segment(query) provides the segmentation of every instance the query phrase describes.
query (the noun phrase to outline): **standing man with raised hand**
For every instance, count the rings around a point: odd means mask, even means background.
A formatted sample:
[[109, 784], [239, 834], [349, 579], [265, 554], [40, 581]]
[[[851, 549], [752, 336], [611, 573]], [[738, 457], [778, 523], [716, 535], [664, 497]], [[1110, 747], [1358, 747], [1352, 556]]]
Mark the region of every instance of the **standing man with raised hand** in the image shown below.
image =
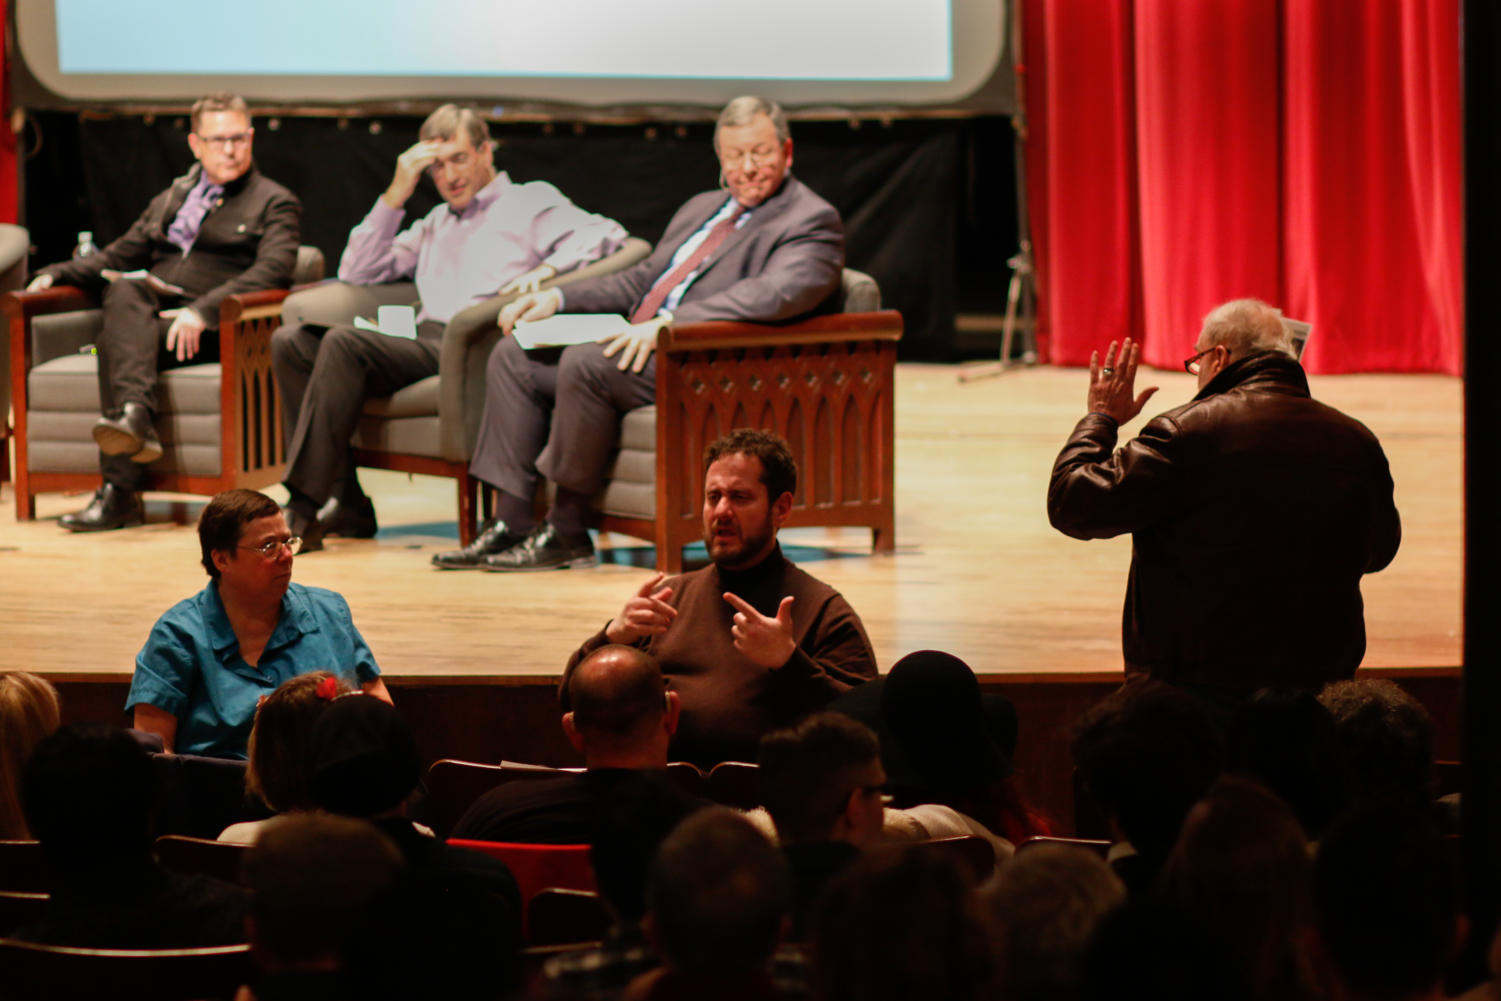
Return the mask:
[[[843, 226], [834, 207], [790, 175], [794, 149], [784, 113], [774, 102], [750, 96], [733, 99], [719, 114], [714, 141], [723, 187], [694, 196], [674, 215], [653, 254], [633, 268], [521, 297], [501, 310], [499, 322], [507, 336], [516, 322], [541, 320], [556, 313], [620, 313], [627, 319], [619, 332], [599, 343], [527, 352], [510, 335], [497, 342], [488, 362], [485, 409], [470, 469], [473, 476], [499, 489], [497, 515], [467, 548], [434, 555], [433, 564], [441, 568], [525, 571], [590, 566], [596, 559], [585, 525], [593, 497], [603, 481], [624, 412], [653, 402], [655, 381], [654, 345], [662, 328], [673, 323], [786, 321], [816, 311], [839, 289], [843, 257]], [[541, 475], [557, 485], [552, 506], [542, 523], [533, 521], [533, 502]]]
[[[339, 280], [360, 286], [414, 279], [420, 301], [415, 340], [343, 325], [289, 325], [278, 329], [272, 339], [273, 363], [282, 393], [288, 448], [289, 525], [303, 540], [304, 552], [320, 550], [325, 534], [371, 538], [377, 529], [373, 505], [361, 489], [350, 456], [350, 441], [366, 398], [383, 396], [437, 373], [443, 328], [457, 312], [500, 294], [535, 291], [542, 281], [615, 252], [625, 240], [627, 231], [611, 219], [582, 210], [547, 181], [517, 182], [494, 166], [494, 148], [485, 119], [473, 108], [446, 104], [431, 113], [419, 130], [419, 141], [399, 155], [392, 180], [361, 223], [353, 229], [339, 266]], [[431, 178], [443, 202], [403, 231], [404, 208], [424, 175]]]
[[31, 282], [28, 292], [63, 284], [103, 290], [103, 326], [96, 343], [102, 416], [94, 426], [103, 481], [87, 508], [60, 518], [61, 526], [75, 532], [103, 531], [142, 524], [140, 493], [148, 465], [163, 454], [154, 423], [158, 371], [193, 361], [217, 361], [220, 303], [231, 294], [288, 286], [292, 278], [300, 236], [301, 207], [295, 195], [256, 171], [252, 157], [253, 128], [245, 100], [223, 92], [206, 96], [193, 104], [188, 144], [198, 163], [152, 201], [126, 234], [88, 257], [44, 267]]
[[1151, 419], [1138, 436], [1117, 449], [1118, 428], [1138, 415], [1156, 387], [1134, 392], [1139, 350], [1129, 339], [1090, 360], [1089, 412], [1078, 424], [1056, 460], [1048, 493], [1048, 511], [1053, 527], [1077, 539], [1098, 539], [1133, 533], [1133, 553], [1122, 618], [1126, 678], [1147, 676], [1188, 689], [1224, 708], [1263, 686], [1289, 686], [1317, 692], [1326, 682], [1352, 677], [1366, 650], [1360, 577], [1386, 567], [1397, 553], [1401, 532], [1387, 459], [1376, 437], [1361, 422], [1311, 398], [1306, 375], [1295, 357], [1280, 311], [1257, 299], [1227, 301], [1208, 314], [1185, 368], [1199, 380], [1194, 400]]

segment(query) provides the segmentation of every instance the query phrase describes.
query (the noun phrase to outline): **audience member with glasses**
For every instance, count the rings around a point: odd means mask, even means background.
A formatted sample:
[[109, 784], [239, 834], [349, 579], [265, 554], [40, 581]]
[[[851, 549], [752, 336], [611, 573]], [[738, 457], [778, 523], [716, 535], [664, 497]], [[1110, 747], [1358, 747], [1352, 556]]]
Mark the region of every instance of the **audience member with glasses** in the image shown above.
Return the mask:
[[155, 427], [158, 404], [158, 372], [165, 367], [218, 360], [219, 305], [229, 294], [286, 287], [291, 281], [300, 240], [301, 203], [289, 190], [258, 173], [252, 160], [253, 127], [243, 98], [218, 92], [194, 103], [187, 143], [197, 163], [154, 198], [126, 233], [90, 255], [41, 268], [27, 291], [43, 290], [59, 283], [101, 293], [104, 323], [97, 339], [101, 415], [92, 432], [99, 449], [103, 483], [85, 509], [62, 516], [60, 526], [75, 532], [104, 531], [143, 523], [141, 496], [148, 466], [164, 452]]
[[155, 624], [137, 658], [126, 706], [137, 729], [157, 735], [168, 752], [243, 759], [258, 701], [288, 679], [316, 670], [328, 670], [368, 693], [390, 701], [372, 653], [354, 625], [346, 600], [333, 591], [291, 583], [293, 562], [303, 540], [289, 532], [283, 513], [272, 499], [254, 490], [236, 489], [217, 494], [204, 508], [198, 526], [203, 565], [211, 579], [201, 592], [174, 605]]
[[1360, 422], [1312, 398], [1290, 328], [1278, 309], [1260, 300], [1240, 298], [1210, 310], [1184, 368], [1198, 379], [1194, 399], [1149, 421], [1137, 436], [1116, 449], [1120, 428], [1138, 415], [1157, 388], [1134, 390], [1140, 347], [1128, 339], [1091, 358], [1087, 415], [1080, 420], [1056, 461], [1047, 495], [1052, 525], [1075, 539], [1101, 539], [1131, 533], [1134, 541], [1123, 618], [1124, 668], [1128, 678], [1147, 676], [1180, 686], [1228, 711], [1258, 688], [1278, 686], [1318, 691], [1326, 682], [1350, 678], [1362, 660], [1366, 642], [1360, 578], [1387, 566], [1396, 554], [1401, 534], [1388, 462], [1377, 438]]

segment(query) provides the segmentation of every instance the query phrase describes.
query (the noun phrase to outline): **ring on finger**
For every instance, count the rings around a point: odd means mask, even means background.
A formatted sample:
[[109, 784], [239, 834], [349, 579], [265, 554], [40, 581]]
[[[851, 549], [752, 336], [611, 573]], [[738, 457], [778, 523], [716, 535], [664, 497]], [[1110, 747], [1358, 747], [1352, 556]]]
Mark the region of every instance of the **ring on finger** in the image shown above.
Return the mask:
[[1108, 377], [1114, 374], [1115, 369], [1110, 366], [1106, 366], [1101, 369], [1102, 374]]

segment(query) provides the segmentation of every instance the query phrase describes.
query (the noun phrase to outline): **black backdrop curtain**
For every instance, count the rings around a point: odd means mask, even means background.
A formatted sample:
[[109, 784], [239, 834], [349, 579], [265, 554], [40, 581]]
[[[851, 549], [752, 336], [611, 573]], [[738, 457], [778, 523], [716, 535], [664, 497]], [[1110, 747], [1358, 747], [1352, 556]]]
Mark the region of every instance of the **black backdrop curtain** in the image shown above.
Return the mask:
[[[886, 305], [901, 310], [907, 320], [903, 357], [937, 359], [955, 354], [954, 316], [958, 310], [995, 309], [1006, 283], [1005, 260], [1017, 245], [1009, 120], [995, 117], [936, 121], [795, 122], [795, 174], [835, 204], [846, 220], [848, 264], [878, 278]], [[26, 133], [25, 206], [38, 266], [70, 254], [79, 230], [91, 229], [100, 245], [124, 232], [154, 194], [189, 165], [185, 115], [125, 116], [53, 112], [35, 114]], [[656, 241], [673, 212], [688, 196], [717, 184], [711, 124], [630, 126], [523, 123], [491, 127], [500, 144], [496, 163], [517, 180], [549, 180], [581, 206], [619, 220], [632, 234]], [[365, 119], [257, 117], [255, 151], [260, 170], [297, 193], [304, 203], [304, 242], [321, 247], [333, 272], [348, 235], [389, 181], [396, 156], [415, 140], [420, 118], [384, 117]], [[432, 207], [437, 195], [426, 183], [408, 205], [410, 219]]]

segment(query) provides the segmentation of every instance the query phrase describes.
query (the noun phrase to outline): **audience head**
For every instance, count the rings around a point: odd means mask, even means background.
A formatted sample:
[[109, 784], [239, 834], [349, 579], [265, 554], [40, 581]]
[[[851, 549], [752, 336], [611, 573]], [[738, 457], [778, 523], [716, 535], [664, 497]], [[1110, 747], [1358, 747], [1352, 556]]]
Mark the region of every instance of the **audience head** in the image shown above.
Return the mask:
[[668, 690], [656, 659], [644, 651], [624, 645], [609, 645], [596, 650], [577, 664], [568, 678], [567, 705], [572, 709], [562, 717], [563, 730], [575, 748], [583, 752], [589, 767], [662, 768], [667, 764], [667, 749], [679, 718], [679, 696]]
[[980, 998], [991, 975], [991, 962], [974, 895], [952, 859], [888, 845], [863, 854], [828, 884], [810, 920], [814, 996], [824, 1001], [963, 1001]]
[[352, 694], [338, 698], [322, 712], [313, 727], [309, 743], [312, 795], [319, 808], [346, 816], [370, 818], [398, 813], [420, 780], [420, 761], [411, 731], [391, 705], [375, 696]]
[[449, 104], [442, 105], [430, 114], [420, 127], [419, 140], [438, 144], [436, 160], [426, 168], [443, 200], [455, 211], [461, 211], [471, 202], [475, 195], [495, 178], [494, 151], [486, 120], [474, 107]]
[[761, 799], [775, 824], [782, 843], [842, 841], [862, 847], [880, 839], [884, 810], [882, 791], [886, 781], [877, 736], [865, 725], [839, 713], [826, 712], [809, 716], [792, 727], [766, 734], [760, 741], [758, 758]]
[[23, 771], [22, 796], [27, 821], [34, 837], [39, 840], [54, 874], [63, 877], [108, 871], [149, 860], [159, 787], [149, 756], [124, 729], [96, 724], [65, 725], [38, 743]]
[[1427, 710], [1392, 681], [1383, 678], [1334, 682], [1323, 689], [1318, 699], [1331, 713], [1348, 769], [1351, 807], [1358, 810], [1389, 804], [1416, 811], [1428, 810], [1432, 800], [1433, 726]]
[[1207, 933], [1202, 925], [1171, 905], [1147, 895], [1129, 898], [1126, 905], [1106, 914], [1098, 924], [1082, 965], [1079, 998], [1085, 1001], [1251, 1001], [1247, 985], [1226, 956], [1221, 943]]
[[1199, 385], [1201, 389], [1220, 371], [1233, 362], [1259, 352], [1275, 351], [1295, 358], [1295, 353], [1280, 310], [1260, 300], [1247, 298], [1229, 301], [1214, 308], [1206, 316], [1194, 349], [1195, 353], [1203, 353], [1199, 365]]
[[1190, 695], [1158, 681], [1129, 682], [1086, 712], [1076, 726], [1073, 739], [1073, 758], [1090, 795], [1137, 851], [1148, 874], [1156, 871], [1171, 849], [1185, 815], [1220, 772], [1222, 743], [1206, 708]]
[[662, 772], [638, 771], [613, 784], [600, 806], [590, 841], [590, 860], [599, 893], [621, 922], [640, 922], [646, 908], [645, 894], [648, 870], [663, 840], [689, 815], [704, 804], [687, 796], [680, 787]]
[[250, 935], [260, 967], [269, 972], [336, 969], [358, 914], [394, 883], [405, 864], [395, 845], [367, 822], [338, 816], [308, 813], [275, 818], [264, 828], [255, 844], [246, 851], [243, 863], [244, 882], [253, 893]]
[[1308, 840], [1317, 840], [1328, 823], [1344, 809], [1347, 794], [1343, 754], [1330, 714], [1310, 692], [1291, 689], [1263, 689], [1242, 705], [1232, 718], [1226, 757], [1226, 770], [1251, 777], [1282, 798], [1295, 811]]
[[240, 178], [249, 170], [252, 162], [253, 129], [247, 105], [241, 97], [227, 92], [218, 92], [206, 96], [195, 102], [190, 111], [191, 131], [188, 138], [191, 151], [202, 166], [203, 175], [211, 184], [226, 185]]
[[793, 146], [785, 114], [776, 102], [754, 96], [741, 96], [730, 101], [721, 112], [716, 123], [714, 145], [720, 164], [722, 182], [740, 205], [751, 209], [776, 193], [792, 163]]
[[21, 779], [23, 767], [36, 745], [45, 737], [57, 729], [60, 722], [60, 700], [56, 689], [44, 679], [27, 671], [0, 672], [0, 840], [25, 840], [30, 838], [21, 803]]
[[1159, 893], [1221, 940], [1256, 998], [1269, 999], [1299, 998], [1312, 986], [1303, 939], [1312, 922], [1311, 867], [1307, 842], [1294, 813], [1283, 801], [1251, 780], [1223, 775], [1185, 818], [1180, 836], [1160, 874]]
[[[907, 654], [895, 663], [884, 679], [880, 698], [881, 713], [897, 749], [929, 797], [962, 809], [961, 802], [1010, 774], [1013, 766], [1003, 741], [1014, 741], [1014, 710], [1006, 700], [984, 700], [974, 671], [962, 659], [943, 651], [923, 650]], [[1009, 738], [997, 731], [1009, 730]]]
[[1064, 1001], [1078, 997], [1083, 960], [1100, 920], [1125, 902], [1125, 888], [1103, 859], [1091, 852], [1073, 846], [1044, 844], [1017, 853], [981, 892], [980, 899], [997, 966], [997, 998], [1001, 1001]]
[[763, 968], [779, 940], [790, 904], [790, 880], [782, 854], [746, 818], [727, 808], [710, 807], [689, 816], [663, 842], [649, 873], [645, 925], [650, 939], [668, 967], [687, 974], [718, 975], [742, 974]]
[[278, 600], [290, 581], [293, 552], [284, 542], [290, 538], [283, 515], [275, 501], [258, 491], [237, 488], [214, 495], [201, 513], [198, 526], [202, 564], [213, 579], [239, 588], [277, 594]]
[[1331, 974], [1344, 985], [1347, 996], [1375, 1001], [1397, 1001], [1434, 996], [1461, 937], [1455, 880], [1440, 837], [1422, 816], [1392, 806], [1349, 816], [1332, 826], [1319, 848], [1314, 868], [1314, 894], [1321, 959]]
[[346, 683], [330, 671], [315, 671], [286, 680], [257, 707], [249, 739], [246, 787], [275, 812], [311, 810], [315, 806], [308, 775], [310, 738], [314, 724], [334, 699], [351, 691]]
[[770, 432], [753, 429], [738, 429], [712, 442], [706, 450], [703, 522], [705, 543], [712, 560], [721, 567], [736, 571], [757, 565], [774, 550], [778, 531], [789, 515], [797, 485], [797, 467], [785, 440]]

